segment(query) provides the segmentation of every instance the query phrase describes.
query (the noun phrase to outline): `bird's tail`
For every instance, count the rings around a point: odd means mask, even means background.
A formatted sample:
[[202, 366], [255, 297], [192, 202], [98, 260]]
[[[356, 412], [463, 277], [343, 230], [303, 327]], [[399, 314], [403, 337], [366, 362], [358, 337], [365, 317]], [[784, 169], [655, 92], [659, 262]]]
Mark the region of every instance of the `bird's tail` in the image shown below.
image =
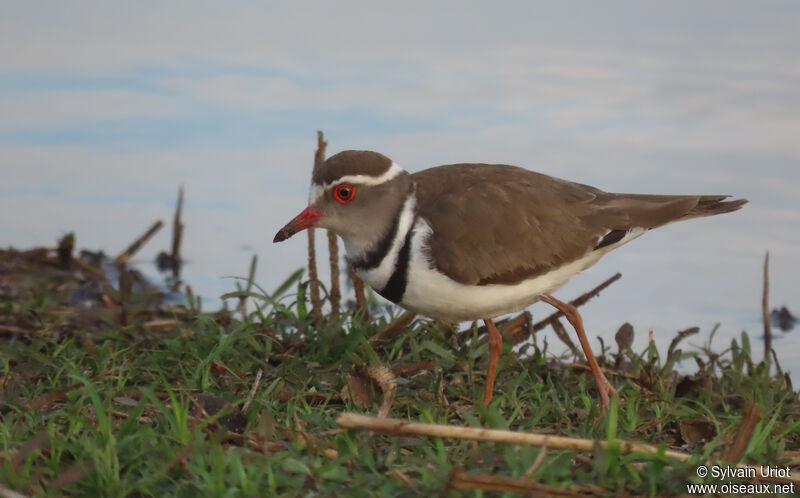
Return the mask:
[[732, 212], [738, 210], [749, 201], [746, 199], [737, 199], [726, 201], [730, 196], [724, 195], [707, 195], [705, 196], [700, 196], [696, 206], [687, 212], [681, 219], [687, 219], [710, 216]]

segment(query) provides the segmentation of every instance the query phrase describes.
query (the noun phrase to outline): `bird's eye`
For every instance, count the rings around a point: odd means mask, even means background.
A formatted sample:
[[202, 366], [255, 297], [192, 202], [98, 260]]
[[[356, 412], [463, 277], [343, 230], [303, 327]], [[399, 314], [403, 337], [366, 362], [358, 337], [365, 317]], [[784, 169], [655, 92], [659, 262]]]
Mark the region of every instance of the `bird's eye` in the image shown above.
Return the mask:
[[350, 202], [354, 197], [356, 188], [352, 185], [346, 184], [340, 184], [334, 188], [333, 193], [335, 199], [342, 204]]

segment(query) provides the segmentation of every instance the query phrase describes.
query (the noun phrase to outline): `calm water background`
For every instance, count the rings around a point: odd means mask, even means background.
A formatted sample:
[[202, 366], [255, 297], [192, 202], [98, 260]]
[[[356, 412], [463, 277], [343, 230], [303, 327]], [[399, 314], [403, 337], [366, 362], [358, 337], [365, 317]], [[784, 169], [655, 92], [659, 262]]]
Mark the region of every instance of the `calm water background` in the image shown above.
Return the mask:
[[[651, 328], [663, 348], [678, 329], [698, 325], [703, 331], [688, 342], [702, 345], [715, 325], [720, 324], [715, 343], [720, 351], [744, 330], [750, 332], [757, 357], [762, 356], [760, 305], [763, 252], [771, 251], [771, 302], [800, 313], [800, 194], [800, 7], [793, 2], [704, 4], [685, 1], [647, 7], [635, 2], [558, 6], [515, 1], [491, 8], [460, 3], [376, 8], [367, 3], [351, 2], [338, 5], [253, 7], [174, 2], [151, 9], [139, 4], [48, 4], [20, 3], [0, 6], [0, 246], [52, 245], [61, 234], [75, 230], [79, 246], [117, 254], [156, 219], [171, 220], [178, 184], [185, 185], [185, 278], [213, 309], [235, 284], [222, 276], [245, 276], [251, 255], [259, 255], [258, 283], [271, 290], [306, 259], [304, 236], [273, 246], [274, 232], [304, 207], [317, 128], [325, 131], [331, 153], [352, 148], [382, 151], [411, 172], [439, 164], [469, 161], [510, 163], [616, 192], [724, 194], [750, 198], [750, 204], [736, 213], [669, 226], [650, 233], [604, 258], [557, 293], [563, 300], [573, 298], [619, 270], [624, 277], [582, 309], [590, 333], [611, 340], [621, 322], [632, 322], [641, 348]], [[777, 334], [774, 344], [784, 368], [800, 373], [800, 331]], [[169, 230], [163, 230], [135, 257], [141, 270], [155, 276], [152, 259], [169, 245]], [[531, 309], [537, 318], [551, 311], [539, 303]]]

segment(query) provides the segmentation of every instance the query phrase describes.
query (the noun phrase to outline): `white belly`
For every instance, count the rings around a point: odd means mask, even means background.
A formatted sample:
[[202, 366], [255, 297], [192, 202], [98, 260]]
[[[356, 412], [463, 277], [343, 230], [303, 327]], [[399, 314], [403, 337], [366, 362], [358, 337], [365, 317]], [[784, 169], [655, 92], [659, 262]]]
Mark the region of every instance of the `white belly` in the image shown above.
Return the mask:
[[[491, 284], [487, 285], [465, 285], [451, 279], [431, 266], [422, 247], [431, 229], [424, 219], [418, 218], [414, 226], [415, 231], [412, 241], [406, 288], [400, 305], [412, 311], [448, 322], [468, 321], [489, 318], [521, 310], [532, 304], [543, 294], [550, 293], [561, 287], [574, 275], [596, 263], [604, 254], [644, 233], [645, 229], [634, 229], [620, 241], [598, 250], [592, 250], [582, 258], [544, 274], [514, 285]], [[388, 279], [388, 271], [359, 272], [359, 276], [374, 289], [382, 289]]]
[[536, 301], [542, 294], [552, 292], [566, 283], [571, 276], [592, 265], [602, 256], [603, 252], [597, 251], [589, 253], [586, 257], [532, 279], [513, 285], [492, 284], [476, 286], [464, 285], [453, 280], [431, 267], [425, 259], [425, 254], [421, 249], [422, 244], [430, 231], [430, 227], [422, 219], [418, 221], [413, 239], [407, 286], [402, 302], [403, 306], [418, 313], [451, 322], [491, 318], [504, 314], [521, 310]]

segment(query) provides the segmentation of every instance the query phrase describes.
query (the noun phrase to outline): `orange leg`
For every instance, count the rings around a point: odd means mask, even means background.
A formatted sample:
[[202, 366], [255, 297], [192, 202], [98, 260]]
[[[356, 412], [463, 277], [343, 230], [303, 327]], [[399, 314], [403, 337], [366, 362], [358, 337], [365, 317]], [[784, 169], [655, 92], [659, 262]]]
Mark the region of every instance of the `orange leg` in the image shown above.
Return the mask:
[[584, 352], [596, 382], [601, 398], [601, 415], [604, 415], [610, 404], [609, 394], [615, 394], [615, 389], [607, 379], [600, 368], [593, 353], [584, 329], [582, 319], [576, 307], [568, 303], [563, 302], [547, 294], [542, 294], [541, 300], [553, 306], [562, 312], [575, 329]]
[[502, 349], [502, 337], [491, 319], [485, 319], [484, 322], [489, 333], [489, 348], [490, 356], [485, 389], [483, 399], [484, 406], [488, 406], [492, 399], [495, 380], [498, 362]]

